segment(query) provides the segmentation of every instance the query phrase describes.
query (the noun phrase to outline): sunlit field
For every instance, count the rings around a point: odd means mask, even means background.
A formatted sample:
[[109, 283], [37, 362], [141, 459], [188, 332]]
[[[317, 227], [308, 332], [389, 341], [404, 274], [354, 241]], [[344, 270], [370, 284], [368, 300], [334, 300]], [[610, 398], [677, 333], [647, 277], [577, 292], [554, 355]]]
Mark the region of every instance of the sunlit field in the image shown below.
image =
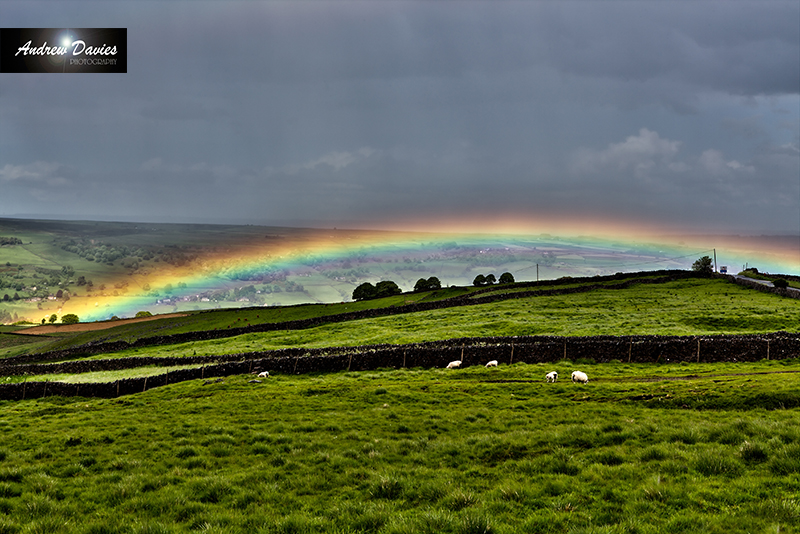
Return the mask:
[[[751, 364], [681, 365], [581, 364], [573, 362], [448, 370], [405, 370], [274, 377], [253, 384], [248, 374], [209, 384], [196, 380], [114, 400], [57, 397], [0, 404], [0, 532], [124, 533], [219, 532], [462, 533], [499, 532], [797, 532], [800, 516], [800, 411], [781, 408], [781, 402], [796, 402], [800, 393], [800, 367], [795, 360]], [[578, 367], [590, 375], [587, 385], [569, 383], [569, 374]], [[556, 369], [562, 378], [555, 384], [544, 383], [544, 373]]]

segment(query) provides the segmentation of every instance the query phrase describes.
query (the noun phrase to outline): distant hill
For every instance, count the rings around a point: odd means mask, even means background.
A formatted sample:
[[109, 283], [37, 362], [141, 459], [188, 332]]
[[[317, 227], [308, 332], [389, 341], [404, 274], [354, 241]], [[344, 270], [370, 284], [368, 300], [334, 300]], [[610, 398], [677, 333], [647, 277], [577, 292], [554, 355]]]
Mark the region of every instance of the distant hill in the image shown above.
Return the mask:
[[670, 236], [644, 242], [622, 237], [617, 239], [544, 235], [473, 235], [230, 225], [0, 219], [0, 235], [8, 241], [0, 249], [0, 322], [49, 322], [54, 313], [58, 323], [64, 314], [75, 313], [82, 321], [130, 317], [143, 310], [158, 314], [230, 307], [270, 306], [349, 301], [357, 284], [393, 280], [405, 291], [411, 290], [419, 279], [437, 276], [444, 286], [469, 286], [477, 275], [511, 273], [518, 282], [663, 269], [688, 269], [699, 256], [716, 254], [718, 265], [727, 265], [732, 273], [753, 265], [766, 272], [799, 272], [800, 238], [780, 236], [752, 237], [726, 236]]

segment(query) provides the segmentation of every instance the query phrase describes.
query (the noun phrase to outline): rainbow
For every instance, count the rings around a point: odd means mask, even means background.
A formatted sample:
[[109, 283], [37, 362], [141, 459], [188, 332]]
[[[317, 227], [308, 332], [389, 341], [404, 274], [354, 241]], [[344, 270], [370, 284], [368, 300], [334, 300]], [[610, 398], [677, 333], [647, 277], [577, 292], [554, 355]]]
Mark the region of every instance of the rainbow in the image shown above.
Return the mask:
[[[170, 286], [172, 299], [195, 298], [200, 309], [215, 307], [213, 302], [202, 302], [200, 296], [211, 292], [240, 287], [272, 273], [282, 273], [295, 280], [346, 262], [369, 262], [389, 266], [411, 259], [425, 259], [441, 254], [454, 244], [475, 254], [479, 265], [482, 252], [511, 251], [520, 254], [550, 254], [558, 266], [543, 270], [543, 279], [557, 277], [559, 273], [585, 275], [673, 268], [686, 269], [701, 255], [712, 255], [716, 249], [718, 265], [729, 265], [731, 272], [738, 272], [747, 264], [757, 266], [761, 271], [800, 274], [800, 247], [767, 240], [732, 236], [689, 236], [656, 234], [645, 230], [636, 233], [611, 225], [593, 225], [591, 233], [583, 233], [585, 227], [559, 228], [556, 236], [542, 232], [532, 233], [529, 225], [497, 223], [493, 227], [497, 232], [479, 233], [466, 222], [447, 226], [440, 232], [402, 231], [389, 228], [381, 230], [295, 230], [291, 237], [269, 235], [259, 240], [234, 238], [226, 246], [213, 248], [190, 265], [182, 267], [164, 266], [145, 274], [127, 276], [128, 291], [121, 295], [75, 297], [64, 303], [58, 314], [75, 313], [84, 321], [104, 320], [113, 316], [129, 318], [141, 309], [165, 314], [172, 309], [157, 305], [160, 299], [154, 292]], [[514, 273], [518, 280], [536, 280], [536, 261], [532, 256], [526, 265], [516, 264]], [[474, 273], [466, 271], [460, 278], [439, 276], [446, 284], [469, 284]], [[420, 270], [419, 277], [438, 275], [436, 262], [429, 262], [430, 271]], [[491, 261], [480, 267], [491, 272]], [[586, 261], [587, 256], [595, 260], [596, 265]]]

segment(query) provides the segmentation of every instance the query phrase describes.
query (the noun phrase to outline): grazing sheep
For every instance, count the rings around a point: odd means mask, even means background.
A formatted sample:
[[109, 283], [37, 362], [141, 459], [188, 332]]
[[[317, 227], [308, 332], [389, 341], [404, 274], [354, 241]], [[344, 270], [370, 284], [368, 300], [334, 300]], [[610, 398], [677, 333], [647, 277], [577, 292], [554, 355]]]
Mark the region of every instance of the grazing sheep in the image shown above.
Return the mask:
[[484, 366], [488, 368], [491, 367], [498, 367], [498, 361], [496, 360], [491, 360], [493, 361], [490, 361]]
[[258, 374], [259, 379], [260, 378], [269, 378], [269, 376], [270, 376], [268, 371], [263, 371]]
[[552, 383], [556, 382], [558, 378], [558, 374], [555, 370], [546, 374], [546, 380], [548, 383]]
[[584, 373], [580, 371], [574, 371], [572, 374], [572, 381], [575, 382], [580, 382], [585, 384], [588, 383], [588, 376]]
[[448, 369], [452, 369], [460, 367], [461, 363], [462, 363], [461, 360], [457, 360], [449, 363], [446, 368]]

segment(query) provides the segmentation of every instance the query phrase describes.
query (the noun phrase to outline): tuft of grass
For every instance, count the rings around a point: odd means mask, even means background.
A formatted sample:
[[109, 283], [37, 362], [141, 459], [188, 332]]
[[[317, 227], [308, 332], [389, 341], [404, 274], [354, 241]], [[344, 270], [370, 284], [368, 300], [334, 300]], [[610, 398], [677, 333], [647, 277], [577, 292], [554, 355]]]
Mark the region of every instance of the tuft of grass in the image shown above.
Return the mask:
[[724, 451], [715, 449], [704, 450], [697, 453], [694, 459], [693, 466], [696, 471], [706, 476], [719, 476], [736, 477], [741, 475], [743, 471], [743, 467], [739, 461], [732, 457], [727, 456]]
[[773, 474], [781, 476], [785, 476], [800, 473], [800, 443], [794, 443], [785, 446], [776, 451], [768, 463], [768, 467]]

